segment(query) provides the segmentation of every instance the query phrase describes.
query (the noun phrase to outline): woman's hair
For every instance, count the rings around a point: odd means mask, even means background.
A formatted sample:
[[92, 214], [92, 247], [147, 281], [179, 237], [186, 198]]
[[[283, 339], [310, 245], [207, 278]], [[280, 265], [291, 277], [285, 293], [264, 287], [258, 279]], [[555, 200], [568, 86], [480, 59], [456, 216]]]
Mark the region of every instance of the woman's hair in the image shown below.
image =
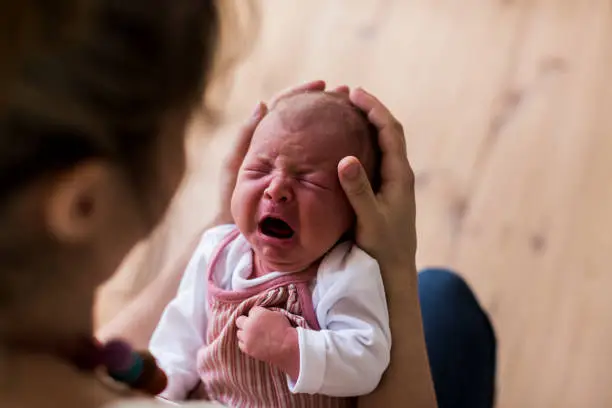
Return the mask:
[[0, 10], [2, 30], [0, 56], [3, 67], [0, 73], [0, 203], [15, 190], [40, 176], [71, 167], [85, 159], [99, 157], [114, 161], [135, 179], [147, 172], [140, 167], [148, 161], [150, 150], [159, 136], [160, 121], [170, 111], [191, 108], [202, 99], [203, 91], [212, 76], [216, 49], [220, 39], [220, 10], [217, 0], [23, 0], [8, 3]]
[[180, 128], [174, 135], [162, 135], [160, 128], [170, 113], [184, 114], [201, 104], [206, 112], [211, 82], [226, 74], [229, 67], [244, 50], [244, 44], [235, 44], [245, 39], [238, 30], [244, 22], [235, 19], [253, 11], [251, 2], [244, 2], [242, 10], [234, 9], [233, 0], [20, 0], [5, 2], [0, 6], [0, 263], [13, 270], [0, 275], [0, 307], [12, 295], [19, 295], [28, 278], [20, 270], [38, 265], [50, 271], [55, 244], [26, 230], [13, 219], [8, 209], [19, 195], [18, 191], [36, 181], [71, 168], [88, 159], [99, 158], [109, 161], [122, 170], [136, 188], [146, 188], [156, 182], [156, 166], [154, 152], [161, 137], [184, 137]]

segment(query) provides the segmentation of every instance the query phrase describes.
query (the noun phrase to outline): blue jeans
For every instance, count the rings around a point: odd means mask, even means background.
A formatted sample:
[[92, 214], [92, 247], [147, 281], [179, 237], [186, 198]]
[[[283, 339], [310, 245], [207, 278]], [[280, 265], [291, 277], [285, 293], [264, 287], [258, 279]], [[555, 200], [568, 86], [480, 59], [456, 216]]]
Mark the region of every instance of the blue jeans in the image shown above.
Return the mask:
[[494, 403], [496, 356], [496, 339], [490, 320], [480, 306], [474, 295], [464, 280], [451, 271], [444, 269], [426, 269], [419, 274], [418, 284], [427, 350], [439, 408], [492, 408]]

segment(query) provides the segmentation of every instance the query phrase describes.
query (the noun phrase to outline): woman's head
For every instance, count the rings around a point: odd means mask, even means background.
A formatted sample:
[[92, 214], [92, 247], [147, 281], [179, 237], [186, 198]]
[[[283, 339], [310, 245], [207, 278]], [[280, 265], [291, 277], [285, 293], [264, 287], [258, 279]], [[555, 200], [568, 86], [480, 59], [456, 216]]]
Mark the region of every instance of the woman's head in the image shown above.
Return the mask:
[[[67, 10], [85, 4], [77, 13], [53, 13], [46, 2], [32, 0], [20, 6], [9, 6], [15, 22], [14, 47], [3, 42], [0, 52], [13, 58], [11, 66], [2, 70], [0, 98], [0, 315], [12, 308], [22, 309], [41, 289], [70, 291], [94, 286], [107, 278], [134, 243], [152, 229], [162, 216], [182, 177], [184, 169], [184, 129], [194, 107], [200, 102], [212, 71], [220, 26], [218, 4], [211, 0], [91, 0], [87, 1], [63, 0], [61, 10]], [[59, 22], [71, 28], [63, 31], [57, 28]]]

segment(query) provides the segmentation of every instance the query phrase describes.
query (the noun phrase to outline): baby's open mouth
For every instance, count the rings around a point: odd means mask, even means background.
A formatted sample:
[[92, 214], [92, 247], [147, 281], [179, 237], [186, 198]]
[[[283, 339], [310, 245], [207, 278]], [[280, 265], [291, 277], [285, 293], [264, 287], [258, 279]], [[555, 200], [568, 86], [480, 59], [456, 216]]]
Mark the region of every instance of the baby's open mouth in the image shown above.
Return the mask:
[[292, 237], [294, 233], [293, 229], [284, 221], [280, 219], [272, 217], [265, 217], [260, 223], [259, 227], [262, 233], [268, 236], [281, 239], [287, 239]]

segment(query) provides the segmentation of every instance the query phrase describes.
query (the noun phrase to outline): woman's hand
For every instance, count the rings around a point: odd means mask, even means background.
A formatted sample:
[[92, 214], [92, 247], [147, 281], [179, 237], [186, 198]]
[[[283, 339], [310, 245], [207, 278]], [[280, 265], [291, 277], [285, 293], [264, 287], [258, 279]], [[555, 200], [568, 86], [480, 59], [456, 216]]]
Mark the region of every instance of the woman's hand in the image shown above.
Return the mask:
[[350, 92], [350, 101], [366, 113], [370, 121], [378, 130], [378, 141], [382, 152], [381, 173], [381, 189], [374, 195], [364, 169], [355, 157], [344, 157], [338, 165], [340, 182], [357, 215], [356, 239], [358, 244], [379, 262], [384, 283], [394, 346], [391, 351], [391, 362], [380, 384], [374, 392], [359, 398], [358, 407], [363, 408], [386, 406], [408, 406], [433, 408], [437, 406], [427, 355], [416, 283], [417, 275], [415, 261], [416, 245], [414, 175], [407, 158], [405, 139], [402, 126], [382, 103], [364, 90], [357, 88]]
[[[230, 210], [231, 199], [236, 182], [238, 173], [248, 149], [254, 132], [259, 123], [268, 111], [268, 107], [273, 108], [279, 99], [289, 96], [305, 92], [324, 91], [326, 87], [325, 81], [320, 80], [316, 80], [286, 89], [275, 95], [268, 104], [261, 102], [258, 103], [253, 114], [242, 126], [229, 154], [224, 161], [222, 167], [221, 185], [219, 209], [217, 214], [213, 221], [214, 225], [224, 224], [233, 222], [232, 216]], [[340, 86], [332, 90], [338, 92], [348, 93], [348, 87], [344, 86]]]
[[229, 154], [225, 159], [222, 164], [220, 186], [220, 191], [218, 213], [213, 220], [213, 225], [229, 224], [234, 222], [230, 209], [232, 195], [236, 182], [238, 173], [250, 144], [251, 139], [256, 128], [260, 121], [267, 114], [267, 106], [263, 103], [259, 101], [251, 117], [241, 126], [238, 136], [234, 142]]
[[374, 194], [364, 169], [357, 158], [350, 156], [340, 161], [338, 168], [340, 182], [357, 216], [356, 243], [377, 260], [385, 269], [396, 270], [396, 267], [414, 265], [416, 248], [414, 176], [407, 158], [406, 144], [402, 125], [378, 99], [361, 88], [355, 88], [349, 94], [351, 102], [367, 114], [369, 120], [378, 130], [378, 140], [382, 154], [381, 171], [381, 187], [378, 193]]

